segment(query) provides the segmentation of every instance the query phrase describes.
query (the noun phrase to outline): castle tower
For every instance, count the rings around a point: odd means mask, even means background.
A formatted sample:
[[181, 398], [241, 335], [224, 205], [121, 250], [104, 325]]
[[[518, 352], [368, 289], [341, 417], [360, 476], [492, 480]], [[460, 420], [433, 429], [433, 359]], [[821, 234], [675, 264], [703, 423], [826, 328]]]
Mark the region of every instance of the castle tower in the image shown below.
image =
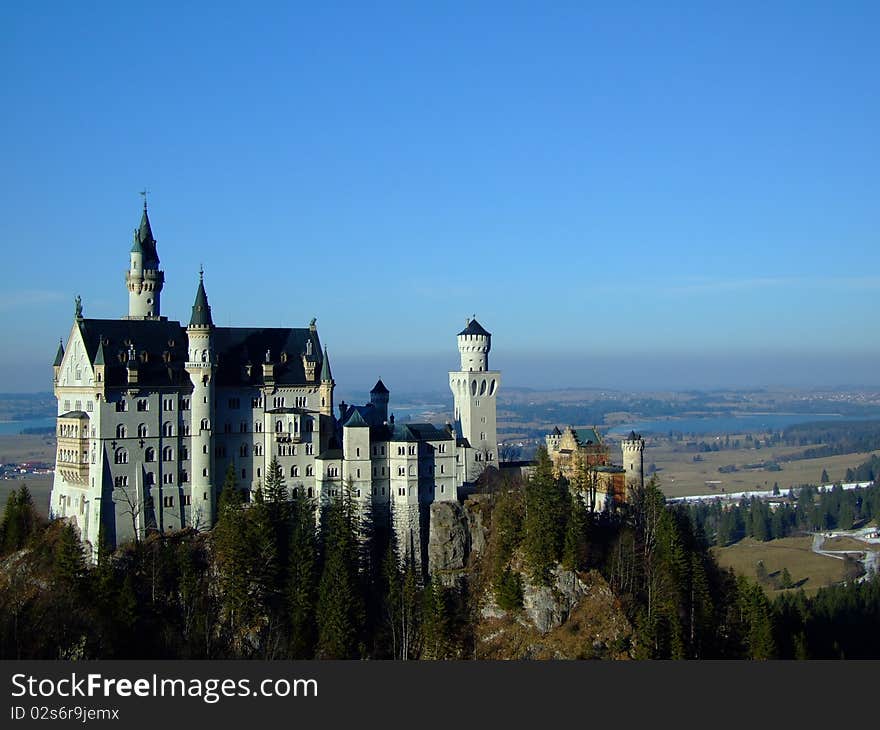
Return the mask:
[[379, 422], [384, 423], [388, 421], [388, 408], [390, 392], [380, 378], [374, 387], [370, 392], [370, 401], [374, 408]]
[[321, 405], [320, 410], [321, 414], [332, 417], [333, 413], [333, 393], [335, 382], [332, 376], [327, 348], [325, 345], [320, 376], [320, 381], [319, 392]]
[[626, 499], [629, 500], [632, 490], [643, 487], [644, 483], [644, 438], [632, 431], [622, 442], [623, 467], [625, 471]]
[[497, 441], [496, 400], [501, 378], [501, 372], [489, 370], [488, 354], [491, 348], [491, 335], [474, 319], [468, 319], [464, 330], [457, 334], [461, 370], [449, 372], [449, 382], [454, 398], [456, 430], [467, 440], [470, 448], [466, 450], [463, 478], [465, 483], [472, 483], [487, 465], [497, 466]]
[[159, 268], [159, 259], [147, 212], [146, 195], [143, 212], [139, 228], [135, 230], [133, 243], [130, 253], [130, 266], [126, 274], [126, 284], [129, 294], [129, 306], [127, 319], [135, 319], [156, 320], [160, 319], [160, 299], [164, 281], [164, 274]]
[[200, 271], [200, 279], [190, 322], [187, 328], [188, 344], [188, 357], [185, 367], [193, 386], [191, 401], [191, 489], [190, 524], [199, 529], [211, 529], [216, 515], [216, 496], [214, 492], [212, 435], [214, 422], [214, 377], [216, 361], [213, 345], [213, 325], [210, 308], [203, 283], [203, 272]]

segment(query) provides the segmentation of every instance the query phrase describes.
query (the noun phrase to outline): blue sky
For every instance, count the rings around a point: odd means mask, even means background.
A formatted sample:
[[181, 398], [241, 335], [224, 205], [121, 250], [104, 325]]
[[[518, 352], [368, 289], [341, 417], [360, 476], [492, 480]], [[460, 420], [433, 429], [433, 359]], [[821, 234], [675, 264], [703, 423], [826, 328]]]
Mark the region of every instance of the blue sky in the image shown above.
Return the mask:
[[454, 334], [473, 312], [493, 334], [493, 364], [510, 372], [510, 385], [630, 387], [795, 384], [879, 384], [876, 294], [880, 291], [880, 85], [880, 4], [851, 2], [621, 3], [192, 3], [17, 3], [0, 6], [0, 167], [0, 231], [6, 263], [0, 308], [8, 343], [0, 355], [0, 374], [10, 390], [48, 389], [53, 351], [72, 322], [73, 296], [82, 294], [86, 317], [118, 317], [128, 306], [122, 278], [144, 186], [150, 190], [150, 213], [166, 277], [163, 314], [187, 319], [202, 262], [209, 296], [218, 324], [303, 326], [314, 316], [334, 358], [351, 381], [410, 370], [411, 385], [446, 387], [444, 370], [455, 365]]

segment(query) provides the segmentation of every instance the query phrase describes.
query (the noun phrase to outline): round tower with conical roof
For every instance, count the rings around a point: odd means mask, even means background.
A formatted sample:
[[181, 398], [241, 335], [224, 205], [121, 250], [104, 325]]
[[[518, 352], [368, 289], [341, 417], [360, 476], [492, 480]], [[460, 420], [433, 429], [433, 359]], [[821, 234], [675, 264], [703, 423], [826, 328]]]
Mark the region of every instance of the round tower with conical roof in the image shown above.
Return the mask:
[[129, 295], [128, 319], [161, 319], [161, 294], [164, 283], [164, 273], [160, 270], [155, 238], [153, 236], [147, 210], [146, 198], [140, 224], [134, 233], [134, 241], [130, 251], [130, 266], [126, 273], [126, 285]]
[[388, 409], [390, 393], [388, 389], [380, 378], [370, 392], [370, 401], [377, 415], [377, 419], [379, 423], [384, 423], [388, 421]]
[[454, 397], [455, 429], [460, 444], [457, 448], [463, 457], [458, 460], [462, 484], [471, 484], [487, 466], [497, 466], [497, 395], [501, 378], [500, 371], [489, 370], [489, 354], [491, 347], [491, 334], [483, 328], [475, 318], [467, 318], [465, 329], [458, 333], [457, 338], [461, 370], [449, 372], [449, 383]]
[[189, 523], [198, 529], [211, 529], [216, 515], [216, 502], [212, 440], [214, 420], [214, 377], [216, 369], [216, 359], [213, 340], [214, 327], [203, 281], [203, 272], [200, 271], [198, 287], [190, 322], [187, 328], [188, 346], [188, 357], [185, 367], [193, 386], [190, 415], [191, 451], [190, 508]]
[[622, 442], [622, 449], [623, 467], [625, 471], [626, 499], [630, 500], [632, 491], [644, 485], [644, 449], [645, 443], [641, 435], [632, 431]]

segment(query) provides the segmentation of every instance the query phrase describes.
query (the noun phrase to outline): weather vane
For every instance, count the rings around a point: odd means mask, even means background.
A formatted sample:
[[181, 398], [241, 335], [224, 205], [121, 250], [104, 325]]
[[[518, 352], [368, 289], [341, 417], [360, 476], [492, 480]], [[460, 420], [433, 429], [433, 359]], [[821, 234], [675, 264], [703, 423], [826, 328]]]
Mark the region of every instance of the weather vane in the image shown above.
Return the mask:
[[144, 200], [144, 208], [146, 211], [147, 207], [147, 196], [150, 191], [145, 188], [144, 190], [140, 191], [140, 193], [139, 194], [143, 196]]

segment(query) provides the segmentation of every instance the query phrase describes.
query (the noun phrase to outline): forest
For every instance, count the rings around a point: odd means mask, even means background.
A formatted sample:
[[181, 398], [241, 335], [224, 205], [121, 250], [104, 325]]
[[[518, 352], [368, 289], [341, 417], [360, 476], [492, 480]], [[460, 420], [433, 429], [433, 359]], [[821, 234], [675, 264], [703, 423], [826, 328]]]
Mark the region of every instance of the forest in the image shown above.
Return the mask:
[[[529, 479], [486, 477], [488, 544], [457, 579], [427, 574], [401, 557], [393, 541], [345, 496], [324, 507], [316, 520], [316, 506], [300, 495], [288, 493], [281, 470], [272, 467], [252, 502], [244, 504], [230, 473], [220, 498], [218, 523], [210, 532], [156, 533], [111, 551], [101, 544], [95, 565], [87, 564], [75, 529], [63, 521], [41, 522], [25, 486], [10, 495], [0, 529], [0, 658], [52, 658], [469, 659], [475, 657], [480, 607], [489, 600], [513, 615], [522, 610], [524, 583], [547, 584], [556, 565], [575, 572], [598, 571], [609, 585], [633, 629], [624, 653], [634, 659], [739, 659], [880, 657], [876, 625], [880, 603], [878, 580], [829, 588], [810, 598], [795, 590], [772, 602], [757, 583], [719, 568], [708, 548], [720, 539], [711, 515], [667, 503], [655, 479], [638, 490], [630, 502], [605, 511], [590, 510], [581, 478], [555, 479], [546, 452], [539, 452], [536, 470]], [[876, 492], [864, 490], [851, 504], [851, 492], [806, 495], [794, 508], [790, 529], [802, 529], [814, 519], [855, 520], [877, 513]], [[747, 530], [761, 530], [758, 506], [737, 506]]]

